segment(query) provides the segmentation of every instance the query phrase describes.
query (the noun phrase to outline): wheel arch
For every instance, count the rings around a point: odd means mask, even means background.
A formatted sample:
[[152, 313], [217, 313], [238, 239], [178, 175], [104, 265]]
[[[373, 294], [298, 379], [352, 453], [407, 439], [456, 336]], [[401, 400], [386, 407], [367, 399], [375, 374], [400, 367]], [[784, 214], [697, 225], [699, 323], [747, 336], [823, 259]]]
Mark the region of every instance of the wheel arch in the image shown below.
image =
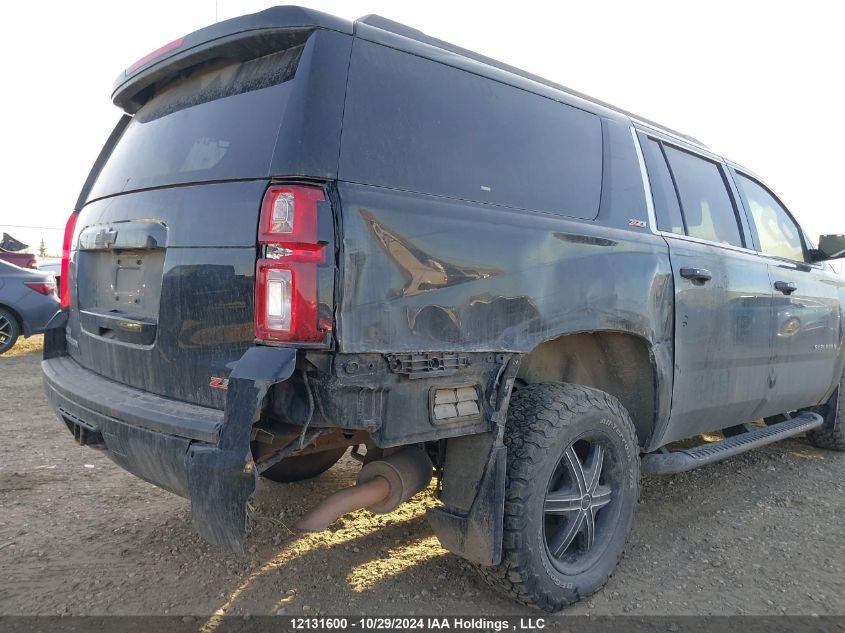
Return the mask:
[[642, 448], [648, 446], [663, 416], [668, 416], [668, 406], [664, 385], [659, 377], [661, 373], [660, 356], [648, 340], [638, 335], [619, 331], [594, 331], [565, 334], [543, 341], [523, 357], [515, 386], [547, 382], [562, 382], [582, 385], [601, 390], [617, 398], [629, 413], [636, 429], [638, 442]]

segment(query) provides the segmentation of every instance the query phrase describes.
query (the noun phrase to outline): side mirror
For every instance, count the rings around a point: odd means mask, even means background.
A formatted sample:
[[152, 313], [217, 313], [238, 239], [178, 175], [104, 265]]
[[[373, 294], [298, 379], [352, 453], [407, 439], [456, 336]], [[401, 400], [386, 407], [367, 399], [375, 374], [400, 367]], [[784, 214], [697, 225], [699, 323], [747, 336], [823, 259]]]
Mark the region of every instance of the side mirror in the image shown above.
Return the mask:
[[839, 234], [833, 234], [829, 235], [822, 235], [819, 240], [819, 247], [810, 251], [811, 260], [817, 262], [841, 258], [845, 257], [845, 235]]

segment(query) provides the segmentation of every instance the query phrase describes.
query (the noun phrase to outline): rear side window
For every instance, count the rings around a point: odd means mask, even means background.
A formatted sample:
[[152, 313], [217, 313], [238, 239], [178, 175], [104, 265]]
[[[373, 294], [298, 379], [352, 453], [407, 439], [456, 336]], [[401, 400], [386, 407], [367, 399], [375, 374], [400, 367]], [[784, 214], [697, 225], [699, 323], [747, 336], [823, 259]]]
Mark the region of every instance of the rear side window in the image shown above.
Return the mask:
[[737, 174], [739, 185], [748, 205], [760, 250], [765, 255], [796, 261], [805, 261], [804, 252], [800, 229], [788, 213], [769, 191], [753, 180], [741, 174]]
[[654, 203], [658, 230], [684, 235], [686, 231], [674, 185], [660, 145], [655, 139], [648, 139], [642, 147], [645, 160]]
[[353, 48], [342, 138], [340, 176], [344, 180], [464, 199], [546, 211], [590, 219], [598, 214], [602, 174], [602, 136], [600, 119], [591, 113], [452, 67], [357, 39]]
[[223, 61], [175, 79], [145, 104], [132, 118], [97, 178], [90, 195], [90, 199], [136, 189], [190, 182], [267, 176], [280, 125], [291, 89], [290, 79], [294, 76], [302, 50], [300, 46], [244, 62]]
[[727, 189], [721, 165], [667, 145], [663, 145], [677, 187], [688, 235], [705, 240], [737, 246], [744, 246], [734, 205]]

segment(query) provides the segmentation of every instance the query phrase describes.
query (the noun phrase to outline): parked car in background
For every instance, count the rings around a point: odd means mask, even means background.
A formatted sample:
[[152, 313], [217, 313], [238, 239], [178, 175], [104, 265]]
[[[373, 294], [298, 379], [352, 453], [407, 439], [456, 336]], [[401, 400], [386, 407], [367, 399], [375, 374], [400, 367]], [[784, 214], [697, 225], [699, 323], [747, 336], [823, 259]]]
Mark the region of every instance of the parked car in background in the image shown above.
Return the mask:
[[0, 236], [0, 260], [8, 262], [20, 267], [35, 269], [38, 267], [38, 261], [35, 255], [24, 251], [28, 248], [28, 245], [16, 239], [7, 233], [3, 232]]
[[27, 337], [43, 332], [47, 324], [59, 309], [59, 301], [56, 291], [56, 282], [52, 274], [19, 267], [4, 261], [0, 261], [0, 355], [13, 347], [20, 335]]
[[6, 251], [0, 248], [0, 261], [4, 261], [22, 268], [33, 269], [38, 269], [38, 261], [36, 255], [30, 253]]
[[48, 272], [54, 274], [57, 290], [60, 286], [61, 280], [61, 259], [43, 259], [38, 261], [37, 269], [44, 272]]

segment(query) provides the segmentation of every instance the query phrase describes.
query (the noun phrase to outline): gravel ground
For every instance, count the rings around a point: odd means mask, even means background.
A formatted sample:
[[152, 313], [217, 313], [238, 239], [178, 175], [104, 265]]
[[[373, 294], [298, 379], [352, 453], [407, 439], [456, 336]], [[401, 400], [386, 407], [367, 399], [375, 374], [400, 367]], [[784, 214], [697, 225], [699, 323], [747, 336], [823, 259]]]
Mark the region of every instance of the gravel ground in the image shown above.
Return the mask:
[[[209, 617], [215, 614], [430, 614], [537, 615], [491, 592], [468, 564], [442, 550], [422, 514], [434, 499], [424, 492], [390, 515], [375, 517], [364, 510], [350, 515], [322, 534], [292, 535], [285, 527], [323, 496], [353, 482], [358, 464], [347, 458], [317, 480], [295, 484], [261, 482], [254, 502], [259, 515], [273, 519], [251, 522], [248, 551], [244, 557], [224, 555], [202, 541], [192, 530], [188, 502], [127, 474], [95, 450], [77, 447], [47, 406], [41, 390], [39, 341], [33, 338], [0, 358], [0, 607], [0, 614], [173, 614]], [[626, 554], [606, 589], [566, 612], [581, 614], [681, 615], [686, 614], [845, 614], [845, 523], [843, 516], [845, 455], [819, 451], [798, 437], [689, 474], [645, 480], [633, 534]]]

